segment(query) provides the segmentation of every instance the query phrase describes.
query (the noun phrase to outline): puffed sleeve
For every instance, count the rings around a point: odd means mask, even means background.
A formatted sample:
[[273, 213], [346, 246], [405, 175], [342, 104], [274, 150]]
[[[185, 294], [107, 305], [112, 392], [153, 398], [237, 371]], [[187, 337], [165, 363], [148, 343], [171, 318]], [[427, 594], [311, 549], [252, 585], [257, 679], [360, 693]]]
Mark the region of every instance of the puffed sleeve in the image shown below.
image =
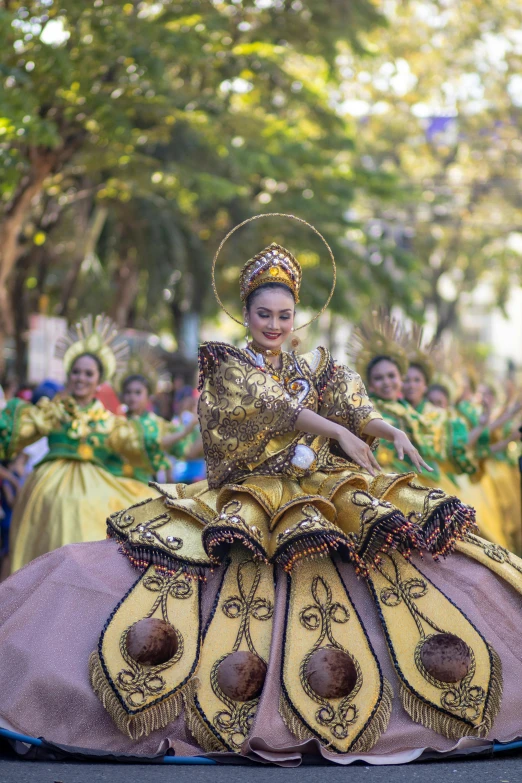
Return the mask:
[[479, 469], [473, 453], [469, 448], [468, 441], [469, 432], [465, 421], [459, 415], [449, 415], [450, 449], [450, 460], [457, 472], [472, 475]]
[[211, 487], [219, 486], [238, 471], [249, 471], [288, 446], [300, 434], [295, 431], [295, 422], [303, 407], [296, 398], [291, 397], [268, 372], [254, 364], [244, 352], [222, 343], [208, 343], [200, 347], [199, 357], [201, 394], [198, 408], [209, 483]]
[[47, 398], [42, 398], [36, 406], [17, 399], [10, 400], [0, 415], [0, 459], [5, 460], [9, 459], [31, 444], [44, 437], [71, 419], [65, 408], [65, 402], [62, 398], [52, 401]]
[[114, 416], [113, 424], [106, 443], [108, 449], [117, 454], [132, 466], [155, 473], [162, 469], [167, 469], [171, 466], [166, 459], [161, 446], [163, 431], [155, 422], [148, 419], [144, 422], [137, 419], [129, 419], [119, 416]]
[[381, 420], [382, 416], [374, 407], [368, 395], [364, 384], [359, 374], [346, 366], [334, 364], [325, 348], [322, 348], [323, 356], [322, 360], [325, 364], [325, 371], [319, 374], [318, 381], [321, 401], [319, 409], [320, 415], [343, 426], [358, 437], [367, 442], [373, 442], [375, 438], [364, 435], [364, 428], [371, 421], [375, 419]]

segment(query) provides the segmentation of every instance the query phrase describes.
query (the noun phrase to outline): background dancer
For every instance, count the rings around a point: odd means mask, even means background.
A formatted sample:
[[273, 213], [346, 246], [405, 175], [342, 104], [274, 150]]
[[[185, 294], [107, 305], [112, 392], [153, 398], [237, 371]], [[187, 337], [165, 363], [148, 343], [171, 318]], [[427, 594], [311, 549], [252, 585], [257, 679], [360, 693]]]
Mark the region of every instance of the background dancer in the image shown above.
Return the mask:
[[60, 348], [67, 374], [67, 390], [50, 400], [44, 398], [35, 406], [17, 400], [9, 402], [0, 416], [0, 447], [4, 459], [9, 459], [29, 444], [44, 436], [48, 438], [49, 451], [27, 480], [16, 502], [11, 525], [11, 570], [15, 571], [36, 557], [68, 543], [101, 539], [105, 537], [105, 520], [108, 512], [115, 511], [137, 500], [157, 494], [139, 481], [123, 477], [122, 461], [146, 470], [150, 462], [150, 450], [144, 449], [144, 433], [139, 421], [128, 421], [107, 411], [95, 397], [98, 385], [124, 367], [128, 348], [108, 318], [98, 318], [95, 324], [89, 319], [72, 329]]

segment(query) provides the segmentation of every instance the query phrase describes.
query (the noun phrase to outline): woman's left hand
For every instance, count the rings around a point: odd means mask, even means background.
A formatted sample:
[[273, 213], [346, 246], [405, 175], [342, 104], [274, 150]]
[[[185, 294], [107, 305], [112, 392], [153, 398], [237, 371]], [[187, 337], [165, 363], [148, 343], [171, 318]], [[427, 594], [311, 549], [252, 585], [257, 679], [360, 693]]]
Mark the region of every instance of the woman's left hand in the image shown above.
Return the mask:
[[409, 458], [418, 472], [420, 472], [423, 468], [432, 473], [433, 469], [423, 460], [418, 451], [413, 445], [407, 436], [401, 430], [396, 430], [393, 442], [397, 455], [400, 460], [404, 460], [405, 455]]

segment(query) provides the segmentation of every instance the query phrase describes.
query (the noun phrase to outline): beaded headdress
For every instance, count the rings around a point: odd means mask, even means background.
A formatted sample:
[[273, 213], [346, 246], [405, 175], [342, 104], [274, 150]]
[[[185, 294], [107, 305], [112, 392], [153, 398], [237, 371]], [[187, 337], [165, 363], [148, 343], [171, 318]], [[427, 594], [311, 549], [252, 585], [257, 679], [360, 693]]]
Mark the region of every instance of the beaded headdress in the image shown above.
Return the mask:
[[[280, 282], [288, 286], [294, 294], [297, 303], [302, 274], [300, 265], [294, 256], [282, 246], [273, 243], [248, 261], [242, 269], [240, 277], [240, 293], [242, 302], [256, 288], [267, 282]], [[336, 283], [336, 266], [332, 250], [320, 232], [313, 226], [303, 219], [293, 215], [280, 213], [265, 213], [251, 217], [233, 228], [222, 240], [214, 256], [212, 267], [212, 284], [215, 296], [219, 305], [228, 316], [238, 324], [243, 323], [227, 309], [221, 300], [216, 283], [216, 264], [219, 256], [225, 244], [233, 234], [244, 226], [258, 220], [266, 218], [281, 217], [295, 221], [307, 227], [321, 239], [329, 254], [333, 272], [333, 279], [329, 294], [323, 307], [308, 321], [294, 329], [301, 329], [313, 322], [325, 311], [332, 298]]]
[[55, 356], [63, 360], [65, 372], [69, 373], [76, 359], [83, 354], [88, 353], [95, 355], [100, 361], [104, 370], [104, 379], [109, 380], [115, 375], [125, 371], [129, 354], [129, 345], [119, 334], [118, 328], [112, 319], [104, 315], [98, 315], [95, 320], [91, 314], [70, 328], [66, 334], [58, 340], [55, 349]]
[[371, 317], [353, 329], [348, 346], [348, 351], [357, 371], [368, 383], [367, 370], [369, 363], [378, 356], [387, 357], [397, 365], [402, 376], [406, 374], [409, 364], [405, 346], [407, 339], [402, 326], [397, 320], [378, 312], [373, 312]]
[[283, 247], [275, 243], [271, 243], [268, 247], [258, 253], [244, 265], [240, 275], [240, 292], [241, 300], [245, 301], [251, 292], [263, 284], [270, 282], [275, 282], [284, 284], [293, 292], [296, 303], [299, 302], [299, 292], [302, 275], [301, 266], [295, 257]]

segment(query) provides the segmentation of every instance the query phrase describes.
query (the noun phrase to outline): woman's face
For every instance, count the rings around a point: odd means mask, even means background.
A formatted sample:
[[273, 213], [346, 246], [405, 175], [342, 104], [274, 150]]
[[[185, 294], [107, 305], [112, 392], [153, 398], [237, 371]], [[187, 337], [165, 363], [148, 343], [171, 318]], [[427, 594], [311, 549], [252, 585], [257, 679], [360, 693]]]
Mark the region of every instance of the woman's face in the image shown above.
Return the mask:
[[68, 379], [68, 384], [70, 393], [76, 400], [82, 404], [87, 404], [93, 400], [96, 394], [97, 388], [100, 382], [100, 374], [98, 366], [95, 360], [90, 356], [80, 356], [74, 363], [70, 371]]
[[400, 397], [402, 390], [402, 381], [399, 370], [395, 364], [387, 359], [383, 359], [372, 367], [369, 377], [368, 389], [374, 394], [384, 400], [396, 401]]
[[148, 391], [145, 385], [139, 381], [135, 380], [126, 385], [122, 395], [122, 401], [127, 407], [130, 414], [135, 415], [140, 415], [148, 410], [149, 396]]
[[406, 399], [412, 406], [416, 407], [421, 403], [425, 396], [427, 391], [427, 385], [425, 377], [422, 371], [417, 366], [411, 366], [406, 374], [403, 385], [403, 392]]
[[244, 308], [244, 315], [254, 342], [261, 348], [267, 350], [278, 350], [290, 334], [294, 323], [295, 305], [291, 293], [280, 289], [263, 291], [253, 299], [249, 312]]
[[435, 406], [442, 409], [447, 409], [449, 406], [449, 400], [446, 394], [440, 389], [435, 388], [430, 390], [427, 395], [427, 399]]

